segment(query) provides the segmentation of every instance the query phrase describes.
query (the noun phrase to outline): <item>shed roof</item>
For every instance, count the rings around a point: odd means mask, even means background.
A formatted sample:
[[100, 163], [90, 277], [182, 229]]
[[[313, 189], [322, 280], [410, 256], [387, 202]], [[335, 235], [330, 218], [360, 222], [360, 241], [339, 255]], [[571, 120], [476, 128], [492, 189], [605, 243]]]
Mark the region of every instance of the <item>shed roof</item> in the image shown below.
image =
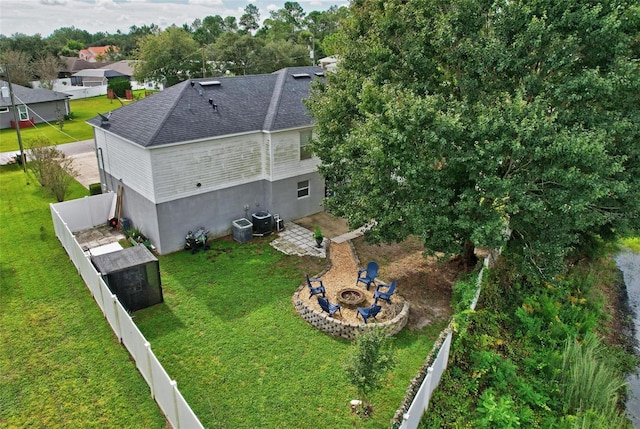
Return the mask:
[[194, 79], [177, 84], [151, 96], [113, 111], [108, 122], [102, 121], [99, 116], [87, 122], [96, 127], [101, 127], [115, 134], [144, 147], [150, 147], [255, 131], [272, 131], [312, 125], [313, 120], [302, 100], [308, 96], [312, 80], [323, 78], [322, 68], [310, 66], [287, 68], [268, 74], [213, 78]]
[[134, 267], [147, 264], [147, 263], [157, 261], [157, 258], [143, 245], [138, 245], [117, 251], [91, 257], [91, 259], [97, 270], [103, 274], [107, 274], [125, 270]]

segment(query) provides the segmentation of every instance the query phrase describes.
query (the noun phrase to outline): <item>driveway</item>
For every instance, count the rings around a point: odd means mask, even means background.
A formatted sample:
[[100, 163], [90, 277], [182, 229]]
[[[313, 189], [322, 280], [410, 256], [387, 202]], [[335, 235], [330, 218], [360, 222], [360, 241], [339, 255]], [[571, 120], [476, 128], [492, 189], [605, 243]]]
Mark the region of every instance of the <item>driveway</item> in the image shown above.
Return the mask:
[[[100, 179], [98, 169], [97, 158], [95, 154], [94, 139], [58, 145], [57, 148], [65, 154], [74, 160], [73, 164], [78, 174], [76, 178], [84, 187], [88, 189], [90, 184], [99, 183]], [[20, 153], [17, 151], [5, 152], [0, 153], [0, 165], [10, 164], [15, 162], [15, 156]]]

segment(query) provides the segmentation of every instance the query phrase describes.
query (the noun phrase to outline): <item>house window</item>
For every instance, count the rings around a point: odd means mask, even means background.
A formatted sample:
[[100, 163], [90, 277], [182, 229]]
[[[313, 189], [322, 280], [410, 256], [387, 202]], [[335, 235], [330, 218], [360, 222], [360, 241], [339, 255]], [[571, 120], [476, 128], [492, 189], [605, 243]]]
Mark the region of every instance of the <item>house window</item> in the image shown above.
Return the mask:
[[309, 180], [303, 180], [305, 181], [298, 182], [297, 185], [297, 198], [301, 198], [309, 196]]
[[300, 160], [309, 159], [312, 157], [311, 151], [307, 148], [310, 142], [312, 137], [312, 132], [309, 130], [300, 132]]
[[19, 120], [21, 121], [25, 121], [29, 119], [28, 114], [28, 110], [26, 105], [20, 105], [18, 106]]
[[1, 106], [0, 109], [0, 113], [4, 113], [9, 111], [8, 107], [6, 106]]

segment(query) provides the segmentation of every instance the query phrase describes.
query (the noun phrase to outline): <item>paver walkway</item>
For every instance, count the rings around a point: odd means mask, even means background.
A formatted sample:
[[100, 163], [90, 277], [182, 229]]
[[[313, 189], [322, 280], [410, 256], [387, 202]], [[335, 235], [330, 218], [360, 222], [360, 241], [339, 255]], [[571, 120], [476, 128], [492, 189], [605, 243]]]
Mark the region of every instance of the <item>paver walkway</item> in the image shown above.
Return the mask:
[[[324, 258], [326, 258], [326, 248], [327, 238], [323, 243], [322, 247], [318, 248], [313, 237], [313, 232], [303, 227], [292, 222], [286, 222], [284, 230], [277, 232], [278, 237], [270, 242], [271, 246], [280, 251], [286, 254], [299, 256], [308, 255]], [[333, 242], [340, 244], [353, 239], [363, 234], [367, 226], [358, 229], [330, 239]]]

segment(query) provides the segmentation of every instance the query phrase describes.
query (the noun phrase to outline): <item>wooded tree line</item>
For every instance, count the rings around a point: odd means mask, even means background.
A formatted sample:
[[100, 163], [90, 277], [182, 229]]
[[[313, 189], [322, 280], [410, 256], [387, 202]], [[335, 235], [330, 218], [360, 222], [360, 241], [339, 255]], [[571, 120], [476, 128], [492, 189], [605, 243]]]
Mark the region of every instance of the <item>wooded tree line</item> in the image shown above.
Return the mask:
[[331, 35], [335, 33], [348, 12], [346, 7], [333, 7], [325, 11], [313, 11], [307, 14], [298, 2], [285, 2], [283, 8], [271, 12], [261, 26], [259, 8], [249, 3], [240, 19], [233, 16], [222, 17], [217, 15], [194, 20], [190, 25], [172, 26], [163, 30], [154, 24], [130, 27], [129, 32], [112, 34], [104, 32], [91, 33], [73, 27], [65, 27], [55, 30], [50, 36], [15, 34], [10, 37], [0, 35], [1, 64], [12, 63], [11, 78], [17, 84], [28, 85], [30, 81], [40, 79], [45, 87], [52, 85], [51, 70], [60, 69], [59, 58], [63, 56], [77, 57], [79, 50], [92, 46], [117, 45], [117, 51], [109, 52], [103, 60], [140, 60], [135, 69], [135, 79], [142, 81], [146, 79], [165, 82], [169, 86], [189, 77], [218, 76], [226, 73], [237, 74], [268, 73], [287, 66], [312, 65], [311, 50], [315, 60], [332, 53]]

